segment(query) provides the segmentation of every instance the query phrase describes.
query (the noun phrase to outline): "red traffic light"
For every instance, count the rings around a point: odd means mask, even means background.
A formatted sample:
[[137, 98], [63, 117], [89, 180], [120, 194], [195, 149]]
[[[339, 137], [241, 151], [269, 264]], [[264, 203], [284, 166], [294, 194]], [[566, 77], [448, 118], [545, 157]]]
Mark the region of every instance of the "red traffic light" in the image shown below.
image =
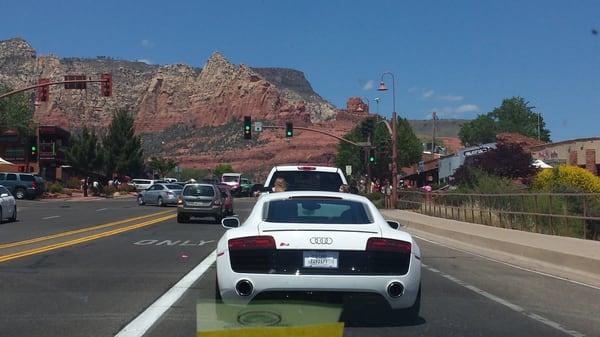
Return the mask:
[[101, 96], [108, 97], [112, 96], [112, 74], [106, 73], [105, 73], [101, 75]]
[[40, 78], [38, 81], [38, 85], [43, 85], [38, 87], [37, 86], [36, 95], [37, 101], [44, 102], [48, 101], [49, 99], [49, 86], [50, 80], [46, 78]]

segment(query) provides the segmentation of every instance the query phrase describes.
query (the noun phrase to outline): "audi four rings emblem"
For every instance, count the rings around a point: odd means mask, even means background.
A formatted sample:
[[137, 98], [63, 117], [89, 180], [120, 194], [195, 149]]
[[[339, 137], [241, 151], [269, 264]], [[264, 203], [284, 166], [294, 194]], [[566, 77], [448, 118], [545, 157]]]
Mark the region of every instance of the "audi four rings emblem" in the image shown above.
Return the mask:
[[309, 241], [312, 244], [331, 245], [333, 243], [333, 239], [330, 237], [311, 237]]

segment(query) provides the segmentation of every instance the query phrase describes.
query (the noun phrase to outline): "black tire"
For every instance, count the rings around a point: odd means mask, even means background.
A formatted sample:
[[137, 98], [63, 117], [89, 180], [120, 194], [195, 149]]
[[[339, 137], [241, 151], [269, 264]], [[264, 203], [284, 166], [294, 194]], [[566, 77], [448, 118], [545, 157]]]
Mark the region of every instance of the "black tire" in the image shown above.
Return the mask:
[[157, 202], [157, 206], [162, 207], [166, 206], [165, 205], [162, 199], [162, 197], [158, 197]]
[[417, 296], [415, 300], [415, 303], [410, 307], [405, 309], [401, 309], [397, 310], [399, 314], [399, 318], [400, 317], [407, 322], [411, 322], [409, 323], [415, 322], [418, 320], [420, 312], [421, 298], [421, 286], [419, 286], [419, 288]]
[[0, 207], [0, 223], [1, 225], [3, 223], [3, 219], [2, 210]]
[[178, 214], [177, 217], [177, 222], [180, 223], [187, 223], [189, 220], [189, 216], [184, 214]]
[[142, 196], [140, 195], [138, 195], [137, 200], [139, 206], [141, 206], [145, 205], [145, 201], [144, 201]]
[[15, 189], [15, 198], [20, 200], [25, 199], [27, 195], [26, 190], [20, 187], [19, 187]]
[[16, 222], [17, 218], [17, 208], [15, 205], [14, 209], [13, 214], [9, 220], [9, 221], [14, 222]]

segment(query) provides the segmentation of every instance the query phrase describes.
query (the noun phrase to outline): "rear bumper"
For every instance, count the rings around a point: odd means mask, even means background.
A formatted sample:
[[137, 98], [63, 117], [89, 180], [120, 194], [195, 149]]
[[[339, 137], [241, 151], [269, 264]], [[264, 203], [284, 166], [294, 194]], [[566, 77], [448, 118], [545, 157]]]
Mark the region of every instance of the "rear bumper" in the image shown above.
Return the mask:
[[[421, 275], [421, 262], [412, 254], [408, 273], [404, 275], [307, 275], [238, 273], [232, 272], [228, 250], [222, 255], [217, 257], [217, 276], [223, 302], [227, 304], [247, 304], [260, 293], [275, 291], [314, 291], [337, 292], [372, 293], [377, 294], [385, 298], [393, 309], [410, 308], [415, 302], [420, 285]], [[250, 296], [241, 296], [236, 293], [235, 284], [241, 280], [249, 280], [255, 288]], [[391, 282], [400, 282], [404, 287], [404, 292], [402, 296], [395, 298], [388, 295], [387, 288]]]
[[220, 215], [221, 213], [221, 206], [215, 206], [203, 208], [197, 207], [188, 207], [180, 206], [176, 209], [178, 214], [199, 215]]

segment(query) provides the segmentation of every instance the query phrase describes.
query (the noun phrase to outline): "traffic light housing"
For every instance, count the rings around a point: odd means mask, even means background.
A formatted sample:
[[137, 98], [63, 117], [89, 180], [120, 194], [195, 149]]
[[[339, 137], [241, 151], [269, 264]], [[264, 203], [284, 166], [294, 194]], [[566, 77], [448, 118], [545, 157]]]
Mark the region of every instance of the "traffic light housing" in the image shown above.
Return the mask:
[[286, 126], [285, 137], [288, 138], [293, 137], [293, 123], [291, 122], [286, 122]]
[[50, 79], [45, 78], [41, 78], [38, 80], [38, 84], [44, 86], [37, 87], [36, 97], [38, 102], [47, 102], [49, 99], [49, 85], [46, 84], [50, 83]]
[[366, 137], [371, 136], [372, 136], [373, 131], [374, 127], [374, 122], [372, 118], [366, 118], [361, 124], [361, 134]]
[[106, 73], [105, 73], [101, 75], [101, 81], [100, 85], [101, 89], [101, 96], [108, 97], [112, 96], [112, 84], [113, 86], [112, 79], [112, 74]]
[[374, 164], [375, 162], [375, 150], [371, 148], [369, 151], [369, 153], [368, 160], [369, 164]]
[[243, 127], [244, 139], [246, 139], [248, 140], [252, 138], [251, 129], [251, 117], [249, 116], [244, 116], [244, 122]]
[[38, 156], [38, 150], [37, 137], [31, 137], [30, 140], [30, 160], [37, 160]]

